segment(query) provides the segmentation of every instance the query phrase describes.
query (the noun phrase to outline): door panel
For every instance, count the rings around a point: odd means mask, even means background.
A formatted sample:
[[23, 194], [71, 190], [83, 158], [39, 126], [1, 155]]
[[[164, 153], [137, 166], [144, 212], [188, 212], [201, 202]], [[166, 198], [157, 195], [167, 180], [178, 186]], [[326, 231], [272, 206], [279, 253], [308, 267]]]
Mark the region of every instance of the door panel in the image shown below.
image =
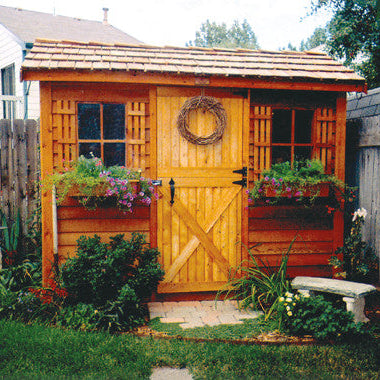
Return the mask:
[[[243, 167], [242, 138], [243, 101], [241, 97], [224, 97], [219, 99], [226, 110], [228, 120], [226, 129], [221, 140], [214, 144], [200, 146], [189, 142], [180, 136], [176, 124], [180, 108], [187, 98], [176, 96], [158, 96], [157, 101], [157, 168], [158, 178], [162, 179], [162, 187], [157, 188], [160, 194], [157, 209], [158, 227], [157, 240], [163, 266], [166, 273], [165, 279], [159, 287], [159, 293], [217, 290], [227, 280], [230, 267], [239, 265], [241, 258], [242, 192], [242, 187], [231, 182], [241, 179], [241, 175], [232, 172]], [[216, 122], [210, 113], [199, 111], [191, 111], [189, 119], [189, 128], [195, 134], [204, 136], [213, 132]], [[169, 182], [171, 178], [175, 181], [173, 204]]]

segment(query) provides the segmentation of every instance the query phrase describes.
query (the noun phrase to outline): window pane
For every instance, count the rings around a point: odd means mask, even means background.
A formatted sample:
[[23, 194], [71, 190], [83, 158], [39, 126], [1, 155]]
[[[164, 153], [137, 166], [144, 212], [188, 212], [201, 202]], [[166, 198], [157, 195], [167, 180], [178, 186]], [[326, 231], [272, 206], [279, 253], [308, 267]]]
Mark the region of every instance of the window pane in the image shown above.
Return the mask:
[[104, 163], [107, 167], [116, 165], [123, 166], [125, 165], [125, 144], [123, 143], [105, 143], [104, 146]]
[[311, 143], [311, 135], [313, 115], [313, 111], [307, 110], [295, 110], [295, 143]]
[[291, 161], [291, 147], [289, 146], [273, 146], [272, 149], [272, 164], [285, 162], [287, 161]]
[[294, 152], [295, 156], [295, 160], [300, 161], [304, 160], [312, 158], [311, 157], [311, 152], [312, 148], [310, 147], [302, 147], [297, 146], [299, 147], [295, 147]]
[[292, 114], [291, 110], [287, 110], [276, 109], [273, 110], [272, 129], [272, 143], [291, 143], [291, 130]]
[[101, 158], [100, 143], [79, 143], [79, 156], [83, 155], [84, 156], [87, 158], [91, 158], [91, 153], [96, 157]]
[[82, 103], [78, 105], [78, 133], [79, 139], [101, 139], [100, 126], [100, 104], [88, 104]]
[[125, 139], [125, 105], [121, 104], [104, 104], [103, 109], [103, 129], [104, 139]]

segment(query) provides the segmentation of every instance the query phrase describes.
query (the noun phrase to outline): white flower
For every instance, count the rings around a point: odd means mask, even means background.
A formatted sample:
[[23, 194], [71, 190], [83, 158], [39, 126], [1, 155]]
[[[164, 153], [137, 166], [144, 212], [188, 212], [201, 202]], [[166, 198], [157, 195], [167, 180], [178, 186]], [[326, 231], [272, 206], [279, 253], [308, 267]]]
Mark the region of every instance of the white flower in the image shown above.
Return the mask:
[[355, 211], [353, 216], [352, 221], [355, 221], [358, 217], [362, 217], [364, 220], [367, 215], [367, 213], [366, 209], [362, 208], [359, 209]]
[[285, 298], [284, 300], [284, 297], [279, 297], [279, 302], [284, 302]]
[[293, 294], [289, 292], [286, 292], [285, 295], [287, 297], [293, 297]]
[[290, 309], [290, 307], [288, 306], [286, 306], [286, 310], [289, 311]]
[[286, 298], [286, 302], [292, 302], [292, 298]]

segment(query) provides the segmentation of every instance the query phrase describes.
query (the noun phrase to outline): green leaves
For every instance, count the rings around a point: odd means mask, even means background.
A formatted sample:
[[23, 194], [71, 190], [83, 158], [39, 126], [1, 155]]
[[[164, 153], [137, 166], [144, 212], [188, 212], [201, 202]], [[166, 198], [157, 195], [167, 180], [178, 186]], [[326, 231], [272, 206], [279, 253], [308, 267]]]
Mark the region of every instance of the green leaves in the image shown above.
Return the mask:
[[199, 31], [196, 32], [196, 37], [194, 41], [190, 41], [187, 45], [202, 47], [217, 47], [234, 48], [241, 47], [239, 48], [258, 49], [259, 47], [255, 34], [246, 19], [240, 24], [236, 19], [228, 30], [226, 23], [216, 24], [218, 23], [207, 20], [201, 26]]
[[144, 235], [133, 232], [131, 240], [125, 240], [122, 234], [111, 237], [109, 243], [102, 242], [98, 236], [90, 237], [82, 236], [78, 241], [77, 255], [69, 259], [61, 268], [62, 280], [69, 294], [67, 301], [75, 310], [75, 305], [85, 304], [90, 305], [98, 310], [97, 321], [97, 327], [113, 331], [132, 327], [143, 320], [144, 310], [141, 305], [143, 300], [151, 295], [163, 277], [164, 273], [157, 261], [159, 251], [146, 247]]
[[231, 272], [230, 279], [224, 287], [217, 293], [217, 298], [223, 296], [238, 300], [239, 306], [245, 308], [250, 307], [263, 310], [265, 314], [265, 319], [269, 319], [277, 307], [279, 297], [289, 290], [290, 286], [289, 282], [286, 277], [288, 259], [293, 244], [296, 238], [295, 237], [290, 244], [286, 252], [283, 253], [278, 268], [273, 268], [259, 259], [249, 252], [250, 259], [247, 261], [243, 261], [235, 271]]

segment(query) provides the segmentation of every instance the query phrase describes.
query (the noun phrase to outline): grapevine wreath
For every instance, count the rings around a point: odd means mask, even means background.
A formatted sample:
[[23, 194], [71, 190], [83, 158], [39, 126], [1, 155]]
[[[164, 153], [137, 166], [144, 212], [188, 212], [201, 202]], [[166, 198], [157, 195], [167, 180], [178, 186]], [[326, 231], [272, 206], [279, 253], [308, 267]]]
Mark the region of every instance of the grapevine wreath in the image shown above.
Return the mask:
[[[204, 145], [212, 144], [220, 140], [226, 127], [227, 121], [227, 114], [221, 103], [213, 97], [205, 96], [197, 96], [186, 100], [181, 109], [178, 117], [177, 124], [179, 131], [184, 138], [193, 144]], [[214, 115], [216, 122], [216, 128], [212, 133], [206, 136], [198, 136], [194, 134], [189, 130], [188, 117], [191, 111], [196, 109], [210, 112]]]

